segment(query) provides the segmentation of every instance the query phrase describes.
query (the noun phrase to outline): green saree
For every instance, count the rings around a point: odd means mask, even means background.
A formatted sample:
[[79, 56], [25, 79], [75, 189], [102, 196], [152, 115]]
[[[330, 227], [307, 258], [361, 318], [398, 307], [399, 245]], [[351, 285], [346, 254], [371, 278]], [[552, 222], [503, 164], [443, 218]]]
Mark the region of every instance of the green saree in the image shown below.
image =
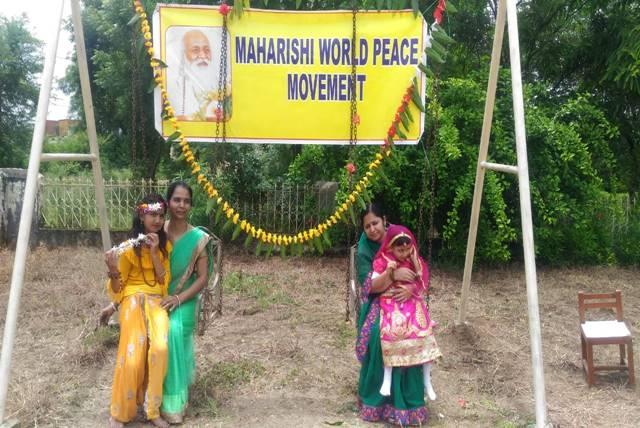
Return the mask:
[[382, 384], [384, 367], [383, 362], [379, 326], [380, 309], [379, 294], [370, 294], [372, 262], [381, 244], [369, 240], [363, 232], [358, 244], [357, 265], [358, 281], [361, 285], [361, 309], [358, 321], [358, 335], [356, 345], [356, 353], [361, 365], [358, 389], [359, 412], [362, 420], [373, 422], [381, 421], [402, 426], [409, 425], [425, 425], [428, 418], [428, 413], [425, 407], [422, 365], [407, 367], [394, 367], [392, 373], [391, 395], [387, 397], [381, 395], [379, 391]]
[[[194, 379], [195, 371], [195, 363], [193, 341], [193, 334], [197, 321], [198, 295], [183, 303], [169, 314], [168, 355], [168, 363], [163, 388], [163, 396], [161, 410], [163, 417], [170, 423], [181, 423], [187, 406], [189, 388]], [[171, 281], [169, 285], [169, 294], [176, 294], [190, 287], [196, 279], [195, 265], [199, 255], [209, 247], [211, 238], [208, 233], [198, 228], [193, 228], [187, 232], [174, 243], [170, 259]], [[208, 274], [211, 275], [213, 265], [211, 256], [209, 252]]]

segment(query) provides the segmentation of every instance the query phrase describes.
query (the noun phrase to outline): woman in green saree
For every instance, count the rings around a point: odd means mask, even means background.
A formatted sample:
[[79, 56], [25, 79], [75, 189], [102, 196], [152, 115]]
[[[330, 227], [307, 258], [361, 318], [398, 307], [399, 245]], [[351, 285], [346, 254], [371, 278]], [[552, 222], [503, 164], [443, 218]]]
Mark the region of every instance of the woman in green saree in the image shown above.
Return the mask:
[[195, 373], [195, 363], [193, 341], [193, 335], [198, 315], [198, 294], [206, 285], [212, 271], [213, 265], [209, 250], [211, 237], [206, 231], [188, 224], [188, 216], [192, 206], [192, 189], [184, 181], [177, 181], [170, 185], [167, 192], [167, 200], [170, 219], [164, 225], [169, 240], [173, 243], [173, 250], [170, 260], [171, 281], [169, 285], [169, 294], [161, 303], [169, 312], [169, 325], [168, 348], [169, 352], [167, 372], [164, 381], [161, 414], [168, 423], [182, 423], [188, 403], [189, 388], [193, 382]]
[[[409, 367], [394, 367], [392, 374], [391, 396], [382, 396], [379, 391], [383, 381], [384, 366], [381, 347], [379, 326], [380, 308], [379, 295], [386, 289], [383, 285], [385, 274], [371, 280], [372, 262], [384, 239], [386, 230], [386, 218], [379, 205], [372, 203], [363, 212], [361, 217], [364, 230], [358, 243], [357, 264], [358, 281], [361, 285], [361, 310], [358, 322], [358, 335], [356, 343], [356, 353], [361, 365], [358, 390], [359, 412], [362, 420], [374, 422], [379, 421], [400, 425], [425, 425], [428, 418], [424, 397], [424, 383], [421, 365]], [[399, 268], [393, 272], [393, 280], [402, 281], [410, 281], [415, 277], [409, 269]], [[395, 299], [401, 301], [408, 298], [406, 289], [393, 290]]]
[[[188, 216], [192, 207], [192, 190], [185, 181], [177, 181], [170, 184], [167, 193], [167, 202], [170, 219], [163, 224], [168, 239], [173, 245], [170, 260], [171, 281], [169, 285], [168, 294], [161, 302], [161, 306], [169, 312], [168, 353], [167, 371], [164, 379], [161, 415], [169, 423], [182, 423], [188, 403], [189, 388], [194, 379], [195, 367], [193, 336], [198, 314], [198, 294], [205, 287], [213, 269], [213, 261], [209, 251], [211, 237], [207, 232], [188, 223]], [[117, 308], [111, 304], [102, 310], [100, 317], [100, 323], [105, 325]]]

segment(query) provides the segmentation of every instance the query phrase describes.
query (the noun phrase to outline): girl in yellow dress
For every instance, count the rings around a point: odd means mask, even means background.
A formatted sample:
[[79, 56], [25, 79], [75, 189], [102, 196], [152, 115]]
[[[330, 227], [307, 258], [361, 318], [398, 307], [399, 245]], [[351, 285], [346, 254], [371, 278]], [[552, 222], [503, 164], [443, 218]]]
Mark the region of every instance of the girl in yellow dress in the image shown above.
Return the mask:
[[120, 305], [120, 337], [112, 388], [110, 427], [118, 428], [134, 419], [139, 405], [143, 405], [147, 417], [155, 426], [166, 428], [170, 425], [160, 417], [160, 409], [163, 393], [163, 385], [167, 364], [168, 315], [161, 305], [162, 298], [167, 295], [168, 285], [170, 281], [169, 258], [171, 247], [163, 227], [167, 204], [161, 196], [152, 194], [145, 197], [137, 207], [134, 216], [130, 243], [141, 242], [137, 245], [121, 246], [104, 254], [108, 270], [107, 291], [114, 305]]

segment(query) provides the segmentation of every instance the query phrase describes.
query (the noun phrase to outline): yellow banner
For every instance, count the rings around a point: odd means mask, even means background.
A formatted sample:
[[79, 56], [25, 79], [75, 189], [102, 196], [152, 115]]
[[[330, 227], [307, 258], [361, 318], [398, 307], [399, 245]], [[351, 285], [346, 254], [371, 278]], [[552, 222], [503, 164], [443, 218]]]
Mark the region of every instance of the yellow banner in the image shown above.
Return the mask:
[[[167, 64], [162, 77], [181, 129], [188, 140], [212, 142], [222, 135], [223, 119], [227, 141], [252, 143], [349, 144], [351, 113], [352, 47], [353, 17], [351, 11], [279, 11], [246, 9], [240, 18], [228, 14], [228, 35], [223, 41], [223, 18], [217, 7], [158, 4], [153, 17], [154, 44], [161, 60]], [[356, 14], [355, 73], [355, 92], [357, 104], [357, 144], [382, 144], [405, 92], [414, 77], [419, 79], [418, 93], [424, 93], [425, 78], [416, 66], [423, 61], [427, 27], [421, 15], [408, 11], [360, 11]], [[416, 144], [424, 126], [424, 116], [411, 102], [408, 107], [414, 120], [406, 134], [407, 138], [396, 143]], [[175, 131], [169, 121], [162, 120], [160, 90], [155, 91], [156, 128], [166, 138]], [[223, 45], [227, 46], [227, 82], [222, 85], [220, 64]], [[219, 99], [224, 100], [225, 114], [221, 113]]]

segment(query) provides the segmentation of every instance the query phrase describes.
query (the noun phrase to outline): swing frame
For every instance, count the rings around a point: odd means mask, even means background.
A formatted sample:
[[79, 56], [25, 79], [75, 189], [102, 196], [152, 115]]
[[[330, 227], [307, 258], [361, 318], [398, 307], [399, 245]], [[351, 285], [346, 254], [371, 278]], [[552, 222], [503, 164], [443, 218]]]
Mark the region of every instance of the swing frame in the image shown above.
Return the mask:
[[[522, 84], [516, 4], [516, 0], [499, 0], [478, 161], [465, 263], [460, 310], [456, 321], [458, 325], [465, 323], [466, 312], [473, 262], [485, 170], [516, 174], [518, 178], [522, 224], [524, 254], [534, 388], [536, 428], [550, 426], [547, 422], [537, 285], [526, 143]], [[55, 34], [47, 50], [30, 154], [25, 191], [13, 268], [0, 362], [0, 423], [4, 425], [5, 407], [9, 383], [11, 360], [15, 338], [18, 312], [24, 277], [29, 238], [37, 190], [38, 175], [41, 161], [91, 161], [95, 181], [97, 202], [103, 247], [105, 251], [111, 246], [102, 179], [102, 175], [91, 95], [79, 0], [70, 0], [84, 107], [90, 146], [90, 154], [42, 154], [46, 119], [53, 77], [53, 73], [65, 0], [59, 0], [58, 23]], [[487, 156], [504, 30], [508, 20], [508, 27], [517, 159], [517, 166], [504, 165], [487, 162]]]

